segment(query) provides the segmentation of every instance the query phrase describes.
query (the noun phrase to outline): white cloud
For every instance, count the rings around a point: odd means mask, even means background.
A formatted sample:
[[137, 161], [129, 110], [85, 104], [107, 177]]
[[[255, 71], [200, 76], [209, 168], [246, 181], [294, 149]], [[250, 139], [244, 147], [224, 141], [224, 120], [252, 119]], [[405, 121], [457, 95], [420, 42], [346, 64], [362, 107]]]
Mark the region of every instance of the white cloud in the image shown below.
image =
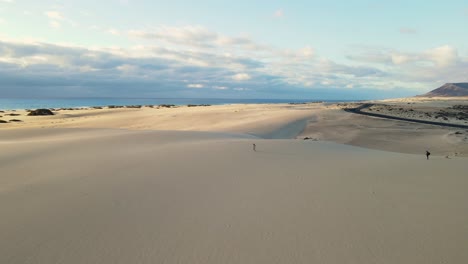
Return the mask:
[[312, 47], [308, 46], [295, 50], [283, 50], [276, 53], [280, 56], [283, 57], [284, 60], [288, 62], [301, 63], [306, 61], [310, 61], [311, 59], [315, 59], [315, 51]]
[[246, 81], [251, 79], [252, 78], [249, 74], [245, 73], [239, 73], [232, 76], [232, 78], [233, 80], [238, 81]]
[[162, 26], [150, 31], [144, 30], [133, 30], [129, 31], [130, 36], [132, 36], [147, 39], [157, 40], [172, 43], [183, 45], [201, 46], [205, 46], [209, 43], [218, 38], [217, 34], [208, 30], [203, 27], [199, 26], [193, 26], [189, 25], [191, 26], [177, 27]]
[[[362, 62], [376, 64], [379, 68], [384, 69], [386, 74], [380, 78], [372, 81], [372, 86], [390, 88], [397, 85], [401, 87], [427, 90], [428, 87], [433, 87], [448, 82], [462, 82], [467, 81], [468, 67], [468, 58], [460, 56], [456, 48], [449, 45], [444, 45], [437, 47], [417, 52], [407, 52], [382, 48], [382, 49], [375, 48], [370, 50], [364, 50], [364, 52], [349, 56], [348, 58]], [[363, 84], [362, 79], [359, 84]]]
[[6, 20], [5, 20], [1, 18], [0, 19], [0, 24], [6, 24]]
[[273, 15], [275, 18], [283, 18], [284, 16], [284, 11], [281, 9], [277, 10], [276, 10]]
[[0, 0], [0, 2], [9, 3], [13, 3], [16, 1], [14, 0]]
[[204, 85], [200, 84], [189, 84], [188, 83], [187, 88], [193, 88], [197, 89], [204, 88]]
[[384, 64], [388, 64], [399, 65], [411, 63], [414, 64], [425, 64], [429, 63], [440, 68], [447, 67], [456, 64], [459, 59], [457, 49], [449, 45], [444, 45], [420, 52], [406, 52], [384, 49], [373, 51], [365, 51], [360, 54], [348, 56], [349, 59], [366, 62]]
[[427, 59], [433, 62], [439, 67], [445, 67], [453, 65], [457, 62], [458, 58], [458, 54], [457, 49], [453, 47], [448, 45], [444, 45], [444, 46], [439, 47], [426, 51], [424, 55], [428, 58]]
[[314, 56], [315, 52], [316, 51], [312, 48], [308, 46], [304, 48], [299, 51], [302, 56], [306, 58], [309, 58]]
[[129, 36], [135, 38], [139, 38], [153, 41], [155, 43], [170, 44], [175, 46], [173, 47], [187, 47], [199, 49], [226, 49], [226, 48], [250, 50], [255, 51], [263, 51], [268, 50], [268, 47], [256, 43], [249, 37], [244, 35], [233, 37], [221, 35], [215, 32], [209, 30], [204, 27], [196, 25], [188, 25], [186, 26], [177, 27], [165, 26], [160, 26], [150, 30], [130, 30], [128, 33]]
[[402, 54], [395, 53], [391, 54], [391, 61], [396, 65], [403, 64], [408, 62], [412, 60], [413, 59], [409, 56]]
[[43, 13], [45, 14], [44, 15], [48, 17], [49, 21], [49, 25], [53, 28], [60, 28], [62, 24], [62, 22], [64, 22], [74, 27], [77, 27], [78, 25], [77, 23], [72, 20], [67, 18], [61, 13], [57, 11], [47, 11]]
[[61, 23], [58, 21], [63, 21], [64, 19], [63, 15], [59, 12], [55, 11], [47, 11], [44, 13], [49, 19], [49, 26], [52, 28], [57, 29], [61, 28]]

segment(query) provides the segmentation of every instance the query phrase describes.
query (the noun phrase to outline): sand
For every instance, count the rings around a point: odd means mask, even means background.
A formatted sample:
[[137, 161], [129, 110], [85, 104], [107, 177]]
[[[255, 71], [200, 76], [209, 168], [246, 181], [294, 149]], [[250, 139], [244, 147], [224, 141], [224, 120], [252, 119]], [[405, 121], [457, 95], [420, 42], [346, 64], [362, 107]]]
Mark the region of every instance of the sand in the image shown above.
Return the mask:
[[[85, 110], [73, 113], [64, 112], [52, 117], [25, 117], [22, 124], [5, 124], [0, 129], [0, 238], [0, 263], [463, 263], [468, 261], [468, 214], [467, 205], [468, 163], [464, 157], [435, 155], [428, 161], [422, 153], [410, 154], [429, 138], [443, 140], [443, 134], [450, 130], [426, 126], [420, 134], [388, 133], [401, 123], [345, 113], [333, 106], [314, 105], [241, 105], [198, 108]], [[380, 150], [396, 144], [403, 147], [416, 138], [423, 137], [402, 151], [393, 152]], [[301, 139], [307, 135], [315, 135], [319, 141]], [[377, 139], [372, 130], [380, 131], [381, 140]], [[367, 148], [352, 146], [368, 144]], [[254, 142], [258, 151], [251, 150]]]

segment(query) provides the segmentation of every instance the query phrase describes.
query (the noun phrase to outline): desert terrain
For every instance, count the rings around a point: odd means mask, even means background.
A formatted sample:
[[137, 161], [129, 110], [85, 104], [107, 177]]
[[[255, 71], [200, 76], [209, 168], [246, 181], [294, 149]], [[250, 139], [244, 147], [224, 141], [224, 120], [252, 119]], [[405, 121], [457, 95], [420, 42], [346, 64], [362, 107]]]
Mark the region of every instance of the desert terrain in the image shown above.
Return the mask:
[[[3, 110], [0, 127], [0, 211], [0, 263], [453, 263], [468, 262], [468, 213], [466, 209], [468, 176], [466, 130], [363, 116], [343, 111], [343, 105], [314, 103], [310, 104], [244, 105], [113, 108], [70, 110], [56, 110], [52, 116], [28, 116], [25, 110]], [[428, 148], [432, 154], [428, 161], [424, 153]], [[389, 102], [379, 102], [393, 107]]]

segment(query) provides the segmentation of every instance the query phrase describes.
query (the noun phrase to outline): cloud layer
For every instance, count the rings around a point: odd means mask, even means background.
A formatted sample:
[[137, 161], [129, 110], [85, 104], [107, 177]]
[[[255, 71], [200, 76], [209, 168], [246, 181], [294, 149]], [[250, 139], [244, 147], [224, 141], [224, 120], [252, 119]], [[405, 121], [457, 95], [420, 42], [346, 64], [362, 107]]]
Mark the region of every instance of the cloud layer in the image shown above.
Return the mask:
[[[323, 94], [335, 94], [334, 98], [339, 98], [343, 91], [352, 91], [358, 95], [370, 90], [387, 90], [402, 89], [408, 93], [421, 93], [439, 83], [451, 81], [466, 81], [468, 66], [467, 58], [461, 57], [455, 47], [444, 45], [417, 52], [408, 52], [383, 48], [359, 48], [348, 55], [345, 62], [337, 62], [322, 56], [311, 45], [296, 49], [282, 49], [255, 42], [249, 35], [226, 36], [197, 25], [179, 27], [163, 26], [147, 29], [120, 30], [116, 29], [100, 29], [105, 33], [137, 44], [126, 47], [86, 47], [34, 41], [22, 41], [0, 38], [0, 92], [5, 96], [106, 96], [214, 97], [273, 98], [289, 97], [294, 93], [296, 97], [306, 96], [312, 99], [319, 91]], [[46, 11], [45, 15], [49, 20], [52, 27], [59, 28], [62, 22], [73, 23], [57, 11]]]

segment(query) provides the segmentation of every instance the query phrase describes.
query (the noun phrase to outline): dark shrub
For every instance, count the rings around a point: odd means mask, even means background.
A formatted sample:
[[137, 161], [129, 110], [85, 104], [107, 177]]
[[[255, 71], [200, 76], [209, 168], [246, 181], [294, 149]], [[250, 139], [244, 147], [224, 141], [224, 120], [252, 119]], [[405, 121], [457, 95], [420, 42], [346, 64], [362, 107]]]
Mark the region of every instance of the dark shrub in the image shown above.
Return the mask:
[[47, 109], [37, 109], [32, 111], [27, 115], [30, 116], [39, 116], [50, 115], [54, 115], [54, 114], [51, 110]]

